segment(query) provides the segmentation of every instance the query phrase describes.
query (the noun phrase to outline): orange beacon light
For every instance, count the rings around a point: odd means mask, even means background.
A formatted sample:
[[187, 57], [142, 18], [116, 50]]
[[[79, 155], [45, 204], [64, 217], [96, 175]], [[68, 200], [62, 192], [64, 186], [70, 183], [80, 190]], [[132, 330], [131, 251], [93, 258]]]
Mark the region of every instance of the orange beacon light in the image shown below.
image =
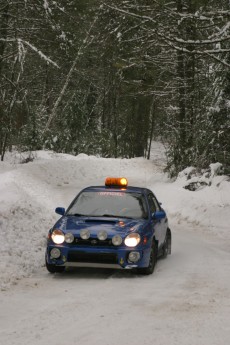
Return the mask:
[[114, 186], [127, 187], [128, 183], [128, 180], [127, 179], [123, 177], [119, 178], [115, 177], [107, 177], [105, 181], [105, 186]]

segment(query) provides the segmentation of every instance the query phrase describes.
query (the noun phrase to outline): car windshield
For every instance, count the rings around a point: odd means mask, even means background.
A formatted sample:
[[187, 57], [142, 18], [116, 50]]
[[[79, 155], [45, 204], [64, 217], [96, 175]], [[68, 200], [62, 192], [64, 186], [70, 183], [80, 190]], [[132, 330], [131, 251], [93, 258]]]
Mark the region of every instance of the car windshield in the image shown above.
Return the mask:
[[102, 216], [137, 219], [143, 218], [146, 219], [147, 217], [147, 208], [144, 196], [139, 193], [133, 193], [118, 191], [117, 192], [113, 191], [87, 191], [80, 194], [68, 211], [67, 215], [85, 216], [98, 217]]

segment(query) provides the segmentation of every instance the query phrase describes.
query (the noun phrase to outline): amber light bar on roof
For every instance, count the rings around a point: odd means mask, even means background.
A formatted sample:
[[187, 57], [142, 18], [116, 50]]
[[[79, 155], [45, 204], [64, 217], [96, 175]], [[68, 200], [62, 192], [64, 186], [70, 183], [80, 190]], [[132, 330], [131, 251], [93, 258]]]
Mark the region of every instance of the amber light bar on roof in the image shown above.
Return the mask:
[[121, 178], [115, 177], [107, 177], [105, 181], [105, 185], [108, 186], [114, 186], [127, 187], [128, 183], [128, 180], [126, 178], [122, 177]]

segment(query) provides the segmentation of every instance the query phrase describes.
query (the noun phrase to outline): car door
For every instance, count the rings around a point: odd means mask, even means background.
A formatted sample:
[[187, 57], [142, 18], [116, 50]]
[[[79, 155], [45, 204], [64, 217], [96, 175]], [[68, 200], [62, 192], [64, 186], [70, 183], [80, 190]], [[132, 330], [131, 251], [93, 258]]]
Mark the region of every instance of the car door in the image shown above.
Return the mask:
[[155, 236], [158, 242], [159, 247], [163, 244], [165, 239], [167, 228], [167, 217], [165, 216], [164, 218], [160, 219], [154, 219], [154, 214], [156, 211], [160, 211], [162, 210], [154, 194], [150, 193], [148, 195], [148, 200], [150, 211], [152, 216], [151, 223], [152, 228], [154, 228], [155, 232]]

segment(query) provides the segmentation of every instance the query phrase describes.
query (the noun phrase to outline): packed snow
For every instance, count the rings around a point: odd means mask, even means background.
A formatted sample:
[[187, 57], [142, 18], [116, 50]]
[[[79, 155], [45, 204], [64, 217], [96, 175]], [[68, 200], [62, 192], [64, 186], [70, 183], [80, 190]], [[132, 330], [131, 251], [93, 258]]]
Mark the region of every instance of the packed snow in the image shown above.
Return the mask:
[[[108, 159], [82, 154], [75, 156], [47, 151], [36, 151], [28, 158], [28, 154], [7, 153], [5, 161], [0, 163], [0, 232], [1, 236], [0, 249], [1, 253], [0, 270], [0, 343], [6, 345], [62, 345], [66, 343], [72, 344], [91, 345], [102, 343], [108, 345], [142, 344], [225, 345], [229, 342], [230, 332], [229, 312], [230, 308], [230, 184], [228, 176], [218, 176], [216, 172], [220, 166], [216, 161], [210, 168], [211, 174], [202, 177], [208, 182], [194, 192], [184, 188], [195, 176], [190, 176], [194, 170], [189, 167], [182, 172], [175, 181], [171, 181], [163, 172], [165, 161], [163, 146], [158, 143], [153, 143], [151, 159], [138, 158], [130, 159]], [[54, 213], [55, 207], [60, 206], [66, 207], [81, 189], [90, 185], [102, 185], [107, 176], [127, 176], [130, 185], [149, 187], [155, 193], [168, 215], [173, 238], [172, 255], [165, 260], [160, 260], [153, 275], [144, 278], [129, 271], [121, 271], [90, 269], [71, 270], [63, 274], [50, 275], [45, 269], [44, 258], [47, 232], [59, 216]]]

